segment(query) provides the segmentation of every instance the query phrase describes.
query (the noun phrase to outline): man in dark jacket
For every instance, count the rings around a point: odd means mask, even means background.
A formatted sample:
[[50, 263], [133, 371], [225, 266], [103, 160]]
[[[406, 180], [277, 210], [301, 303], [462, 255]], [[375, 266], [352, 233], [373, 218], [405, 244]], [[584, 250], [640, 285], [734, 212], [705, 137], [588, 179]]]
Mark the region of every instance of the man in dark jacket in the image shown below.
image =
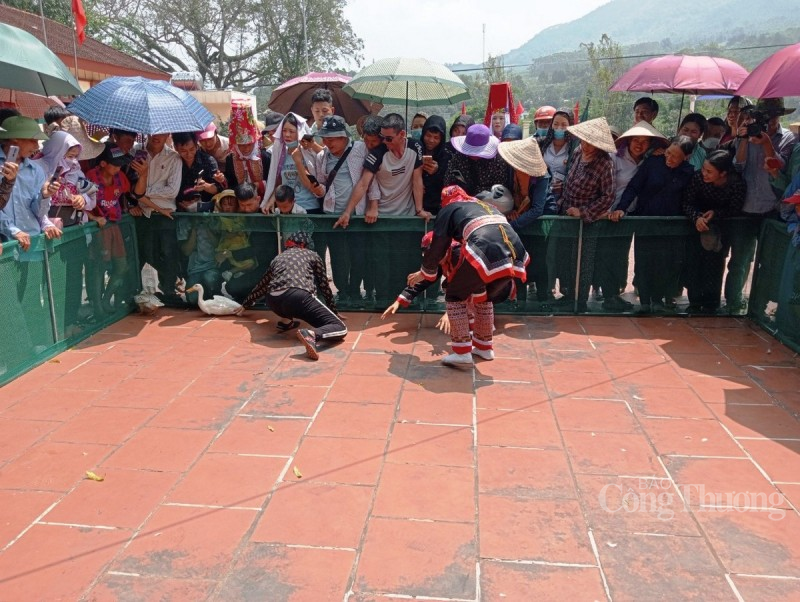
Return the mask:
[[445, 137], [445, 122], [443, 118], [437, 115], [432, 115], [425, 122], [422, 128], [423, 158], [422, 173], [424, 193], [423, 198], [423, 206], [426, 211], [436, 215], [441, 207], [441, 194], [444, 184], [444, 179], [450, 159], [450, 154], [446, 148]]

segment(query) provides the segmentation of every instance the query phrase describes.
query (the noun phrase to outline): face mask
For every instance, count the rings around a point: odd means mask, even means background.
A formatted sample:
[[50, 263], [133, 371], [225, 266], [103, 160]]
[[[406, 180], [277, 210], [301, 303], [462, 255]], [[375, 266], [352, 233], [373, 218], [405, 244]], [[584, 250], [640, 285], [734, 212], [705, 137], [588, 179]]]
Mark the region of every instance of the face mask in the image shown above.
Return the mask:
[[720, 138], [716, 138], [710, 137], [712, 138], [707, 138], [703, 140], [702, 145], [705, 148], [710, 151], [715, 149], [719, 146], [720, 142]]
[[559, 140], [561, 140], [565, 138], [566, 134], [566, 130], [562, 129], [553, 129], [554, 139]]
[[70, 171], [74, 170], [79, 169], [79, 163], [77, 159], [72, 158], [70, 159], [63, 159], [63, 163], [65, 167], [65, 171]]
[[286, 143], [286, 148], [289, 150], [293, 150], [299, 147], [299, 141], [294, 141], [292, 142]]
[[421, 140], [422, 136], [422, 131], [421, 127], [416, 129], [412, 129], [410, 132], [410, 136], [412, 140], [417, 140], [417, 141]]
[[542, 138], [546, 136], [549, 130], [548, 128], [537, 128], [536, 132], [536, 136]]

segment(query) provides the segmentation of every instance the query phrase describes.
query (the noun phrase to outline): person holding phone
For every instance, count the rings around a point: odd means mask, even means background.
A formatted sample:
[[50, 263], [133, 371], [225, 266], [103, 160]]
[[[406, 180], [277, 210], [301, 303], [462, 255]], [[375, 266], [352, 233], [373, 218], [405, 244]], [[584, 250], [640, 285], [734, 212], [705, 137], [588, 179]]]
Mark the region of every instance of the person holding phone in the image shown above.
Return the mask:
[[46, 211], [42, 211], [43, 199], [49, 199], [61, 186], [56, 182], [49, 182], [41, 167], [29, 159], [38, 150], [39, 140], [48, 140], [36, 121], [26, 117], [17, 116], [7, 118], [2, 124], [4, 131], [0, 131], [0, 143], [2, 143], [2, 159], [8, 156], [12, 146], [18, 148], [18, 167], [15, 183], [6, 206], [0, 212], [0, 236], [7, 241], [16, 240], [23, 251], [28, 251], [31, 245], [31, 237], [43, 233], [48, 239], [59, 238], [62, 233], [49, 219]]
[[[2, 164], [2, 169], [0, 172], [0, 196], [0, 211], [4, 208], [8, 201], [15, 182], [18, 170], [18, 165], [16, 161], [18, 153], [18, 147], [13, 147], [14, 151], [13, 161], [9, 156]], [[0, 246], [0, 253], [2, 252]]]
[[423, 208], [435, 216], [441, 208], [441, 192], [444, 186], [444, 179], [450, 160], [450, 155], [447, 150], [445, 141], [446, 123], [442, 116], [432, 115], [426, 119], [421, 129], [421, 142], [423, 146], [422, 168], [423, 192]]
[[315, 165], [316, 159], [315, 153], [302, 147], [300, 143], [302, 138], [309, 136], [311, 132], [304, 118], [294, 113], [289, 113], [283, 119], [276, 132], [269, 172], [262, 204], [262, 211], [269, 214], [274, 204], [274, 192], [278, 185], [287, 185], [293, 187], [295, 194], [295, 202], [305, 209], [308, 214], [322, 214], [320, 199], [327, 190], [317, 182]]

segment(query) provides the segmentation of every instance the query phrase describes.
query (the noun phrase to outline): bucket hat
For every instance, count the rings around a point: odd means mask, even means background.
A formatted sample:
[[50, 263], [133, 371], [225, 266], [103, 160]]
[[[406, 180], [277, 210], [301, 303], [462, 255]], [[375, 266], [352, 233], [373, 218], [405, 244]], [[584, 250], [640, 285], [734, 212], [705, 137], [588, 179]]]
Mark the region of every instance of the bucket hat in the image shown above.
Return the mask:
[[490, 159], [494, 158], [497, 153], [497, 149], [500, 142], [496, 137], [492, 135], [488, 127], [482, 124], [476, 124], [469, 127], [465, 136], [459, 136], [452, 138], [451, 142], [455, 150], [471, 157]]

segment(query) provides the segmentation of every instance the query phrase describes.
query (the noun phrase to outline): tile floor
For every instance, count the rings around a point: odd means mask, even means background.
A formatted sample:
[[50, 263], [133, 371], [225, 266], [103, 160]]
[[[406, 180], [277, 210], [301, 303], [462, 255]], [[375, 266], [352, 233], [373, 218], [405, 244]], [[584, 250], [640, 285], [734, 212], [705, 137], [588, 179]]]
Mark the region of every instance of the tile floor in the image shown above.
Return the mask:
[[[318, 363], [307, 360], [293, 334], [277, 334], [270, 314], [253, 312], [243, 318], [206, 319], [195, 312], [165, 311], [155, 318], [129, 317], [0, 389], [0, 600], [126, 600], [322, 602], [598, 600], [800, 600], [800, 359], [743, 319], [497, 317], [496, 359], [462, 371], [439, 366], [448, 339], [433, 328], [437, 317], [402, 313], [389, 323], [372, 314], [350, 314], [347, 341], [322, 352]], [[105, 477], [101, 483], [83, 478], [87, 469]]]

